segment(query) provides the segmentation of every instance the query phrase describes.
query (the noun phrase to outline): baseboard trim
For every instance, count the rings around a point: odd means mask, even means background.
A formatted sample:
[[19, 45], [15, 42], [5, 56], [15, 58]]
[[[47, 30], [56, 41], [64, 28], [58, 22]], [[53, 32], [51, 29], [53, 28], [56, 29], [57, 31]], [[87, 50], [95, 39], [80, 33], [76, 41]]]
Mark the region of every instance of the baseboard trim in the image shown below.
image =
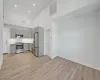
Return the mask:
[[9, 54], [7, 53], [3, 53], [3, 55]]

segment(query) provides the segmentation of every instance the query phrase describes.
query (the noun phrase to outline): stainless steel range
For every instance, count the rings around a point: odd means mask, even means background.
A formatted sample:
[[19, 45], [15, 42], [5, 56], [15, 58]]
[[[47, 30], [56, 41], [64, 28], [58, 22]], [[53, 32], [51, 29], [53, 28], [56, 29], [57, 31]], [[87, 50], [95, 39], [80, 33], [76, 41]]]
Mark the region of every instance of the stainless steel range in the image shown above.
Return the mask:
[[16, 53], [20, 53], [24, 52], [24, 45], [21, 43], [17, 44], [16, 45]]
[[23, 38], [23, 35], [17, 34], [16, 33], [16, 37], [19, 41], [16, 45], [16, 53], [20, 53], [24, 52], [24, 44], [22, 43], [20, 43], [21, 38]]

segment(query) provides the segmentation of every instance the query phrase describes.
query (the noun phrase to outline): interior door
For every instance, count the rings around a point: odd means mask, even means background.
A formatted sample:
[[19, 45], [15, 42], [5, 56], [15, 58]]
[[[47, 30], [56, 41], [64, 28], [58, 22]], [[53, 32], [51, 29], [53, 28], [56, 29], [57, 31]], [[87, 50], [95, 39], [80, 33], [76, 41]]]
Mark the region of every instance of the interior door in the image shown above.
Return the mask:
[[38, 32], [35, 32], [34, 35], [34, 55], [38, 57], [39, 51], [39, 36]]
[[6, 29], [3, 29], [3, 53], [8, 53], [8, 34]]
[[47, 30], [46, 35], [46, 54], [50, 56], [50, 38], [51, 40], [50, 35], [50, 30]]

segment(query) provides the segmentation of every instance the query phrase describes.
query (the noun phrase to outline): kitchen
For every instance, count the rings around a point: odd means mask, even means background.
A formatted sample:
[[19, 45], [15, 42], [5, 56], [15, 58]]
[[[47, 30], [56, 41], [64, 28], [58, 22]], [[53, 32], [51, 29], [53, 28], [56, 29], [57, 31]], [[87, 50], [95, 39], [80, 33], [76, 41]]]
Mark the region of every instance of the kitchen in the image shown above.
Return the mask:
[[7, 53], [13, 54], [11, 53], [15, 54], [28, 52], [32, 52], [36, 57], [44, 55], [44, 45], [47, 45], [45, 44], [44, 35], [44, 28], [40, 27], [32, 28], [27, 28], [19, 26], [5, 24], [5, 26], [3, 30], [3, 46], [4, 44], [3, 53], [5, 54], [9, 54]]
[[3, 42], [4, 48], [3, 53], [18, 53], [22, 52], [31, 51], [32, 49], [33, 42], [33, 38], [32, 33], [33, 29], [20, 27], [12, 25], [5, 25], [3, 32]]

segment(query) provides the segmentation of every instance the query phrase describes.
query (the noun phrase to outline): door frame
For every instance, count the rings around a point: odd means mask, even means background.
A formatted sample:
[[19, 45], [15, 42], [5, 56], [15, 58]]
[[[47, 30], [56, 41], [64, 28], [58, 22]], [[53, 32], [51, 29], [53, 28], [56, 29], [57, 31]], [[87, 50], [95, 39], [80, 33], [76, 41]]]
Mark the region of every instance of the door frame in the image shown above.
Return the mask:
[[49, 56], [50, 56], [51, 44], [51, 38], [50, 33], [50, 29], [47, 29], [46, 32], [46, 48], [47, 46], [46, 50], [46, 54]]

